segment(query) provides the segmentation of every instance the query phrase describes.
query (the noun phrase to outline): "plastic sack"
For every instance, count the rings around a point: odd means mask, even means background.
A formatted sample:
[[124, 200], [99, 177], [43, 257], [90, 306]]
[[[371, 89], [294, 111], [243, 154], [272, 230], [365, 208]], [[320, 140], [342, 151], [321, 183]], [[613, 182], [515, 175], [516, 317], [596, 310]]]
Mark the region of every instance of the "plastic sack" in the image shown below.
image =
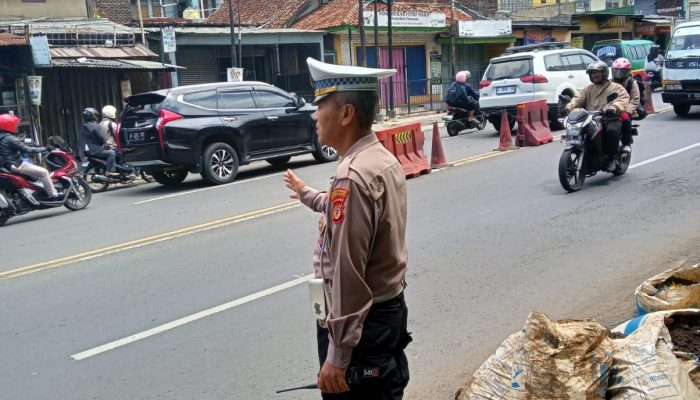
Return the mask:
[[700, 266], [696, 264], [691, 266], [683, 265], [677, 268], [671, 269], [657, 275], [643, 282], [635, 291], [638, 313], [642, 314], [659, 311], [692, 308], [700, 308]]
[[626, 338], [613, 340], [614, 350], [614, 361], [606, 398], [614, 400], [633, 400], [662, 399], [669, 400], [700, 399], [700, 361], [697, 355], [675, 350], [667, 323], [671, 323], [675, 316], [687, 316], [700, 319], [700, 309], [687, 309], [656, 312], [637, 317], [615, 328], [612, 332], [627, 334]]

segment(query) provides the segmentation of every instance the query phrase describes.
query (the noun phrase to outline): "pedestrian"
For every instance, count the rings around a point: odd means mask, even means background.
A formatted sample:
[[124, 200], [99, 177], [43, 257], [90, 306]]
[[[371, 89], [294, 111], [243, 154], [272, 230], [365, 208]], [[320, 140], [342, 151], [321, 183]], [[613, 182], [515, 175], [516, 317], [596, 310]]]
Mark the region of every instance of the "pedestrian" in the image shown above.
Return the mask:
[[294, 192], [290, 195], [321, 215], [319, 223], [319, 238], [313, 256], [316, 278], [322, 278], [327, 314], [316, 322], [320, 370], [317, 383], [324, 399], [401, 399], [409, 378], [408, 364], [404, 351], [411, 339], [407, 331], [407, 310], [403, 294], [407, 261], [405, 234], [407, 213], [407, 193], [404, 172], [397, 160], [378, 140], [371, 128], [378, 102], [378, 79], [396, 74], [395, 70], [330, 65], [308, 57], [307, 61], [315, 89], [314, 104], [319, 107], [314, 115], [319, 142], [336, 149], [342, 157], [327, 193], [307, 186], [291, 169], [284, 172], [285, 185]]

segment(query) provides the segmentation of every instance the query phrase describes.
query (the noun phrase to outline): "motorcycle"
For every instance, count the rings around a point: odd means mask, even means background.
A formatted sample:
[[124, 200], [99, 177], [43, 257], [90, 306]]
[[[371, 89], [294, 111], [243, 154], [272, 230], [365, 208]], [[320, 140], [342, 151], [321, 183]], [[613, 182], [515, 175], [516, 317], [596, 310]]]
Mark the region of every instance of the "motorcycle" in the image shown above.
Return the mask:
[[[591, 112], [581, 109], [577, 109], [570, 112], [564, 120], [564, 125], [567, 133], [562, 137], [567, 144], [560, 158], [558, 172], [560, 183], [567, 192], [574, 192], [581, 189], [586, 178], [596, 175], [600, 171], [609, 172], [616, 176], [623, 175], [629, 167], [631, 158], [631, 151], [623, 152], [623, 147], [619, 142], [617, 151], [613, 158], [614, 166], [612, 170], [603, 170], [604, 166], [610, 160], [605, 156], [600, 154], [595, 148], [600, 148], [604, 129], [603, 122], [604, 113], [600, 111]], [[614, 93], [608, 97], [608, 102], [613, 101], [618, 95]], [[636, 129], [638, 125], [634, 124], [632, 134], [636, 136]]]
[[0, 226], [4, 225], [11, 217], [24, 214], [36, 210], [40, 210], [64, 206], [72, 211], [84, 209], [90, 202], [92, 193], [88, 184], [81, 178], [77, 161], [72, 155], [72, 151], [60, 137], [51, 136], [48, 143], [56, 148], [46, 154], [45, 160], [52, 180], [56, 189], [63, 198], [59, 201], [47, 201], [47, 196], [40, 181], [35, 178], [12, 172], [0, 167]]
[[656, 89], [657, 88], [662, 87], [662, 83], [661, 72], [659, 71], [646, 71], [644, 83], [650, 86], [652, 91]]
[[81, 165], [83, 173], [83, 178], [90, 186], [92, 192], [102, 192], [106, 190], [109, 185], [120, 184], [129, 184], [140, 177], [146, 182], [150, 183], [156, 180], [149, 174], [137, 167], [131, 166], [125, 163], [121, 154], [117, 152], [117, 159], [115, 163], [115, 171], [120, 175], [117, 177], [111, 177], [106, 175], [106, 161], [95, 157], [87, 156], [87, 160], [83, 161]]
[[474, 121], [469, 121], [468, 115], [469, 111], [463, 108], [448, 106], [448, 113], [442, 118], [445, 122], [445, 126], [449, 135], [454, 137], [464, 130], [471, 129], [483, 130], [485, 128], [488, 121], [487, 114], [482, 112], [481, 114], [476, 116]]

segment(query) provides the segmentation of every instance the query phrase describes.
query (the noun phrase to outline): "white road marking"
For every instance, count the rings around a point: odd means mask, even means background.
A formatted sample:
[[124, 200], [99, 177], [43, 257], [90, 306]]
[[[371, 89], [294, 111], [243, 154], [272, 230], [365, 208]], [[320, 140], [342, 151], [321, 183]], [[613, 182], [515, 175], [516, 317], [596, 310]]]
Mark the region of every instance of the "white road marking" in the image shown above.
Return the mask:
[[631, 169], [645, 165], [683, 152], [700, 146], [700, 142], [687, 146], [652, 158], [629, 166], [629, 169]]
[[314, 274], [309, 274], [287, 282], [249, 295], [233, 301], [219, 305], [150, 329], [129, 336], [70, 356], [74, 360], [79, 361], [149, 337], [175, 328], [220, 312], [225, 311], [258, 299], [301, 284], [313, 278]]
[[283, 172], [278, 173], [237, 181], [231, 183], [192, 190], [188, 191], [180, 192], [168, 195], [154, 198], [133, 203], [134, 205], [147, 203], [157, 201], [174, 197], [186, 195], [199, 192], [221, 188], [234, 185], [246, 183], [269, 178], [282, 175]]

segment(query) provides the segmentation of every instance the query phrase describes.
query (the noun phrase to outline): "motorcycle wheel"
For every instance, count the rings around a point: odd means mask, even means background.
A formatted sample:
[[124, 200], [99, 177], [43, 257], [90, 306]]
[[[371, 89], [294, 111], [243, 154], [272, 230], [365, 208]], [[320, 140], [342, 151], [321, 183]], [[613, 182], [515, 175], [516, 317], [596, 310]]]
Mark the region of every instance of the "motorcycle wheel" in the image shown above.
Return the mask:
[[88, 171], [84, 173], [83, 178], [89, 185], [92, 192], [97, 193], [105, 191], [108, 187], [109, 183], [97, 181], [94, 179], [95, 175], [100, 175], [105, 176], [106, 171], [104, 167], [100, 166], [92, 166]]
[[612, 171], [613, 175], [619, 176], [625, 174], [630, 164], [631, 158], [631, 150], [629, 153], [625, 152], [618, 153], [616, 157], [616, 168]]
[[90, 186], [83, 178], [78, 178], [73, 181], [74, 186], [65, 203], [65, 207], [72, 211], [75, 211], [83, 209], [90, 203], [91, 199], [92, 192]]
[[567, 149], [561, 155], [559, 163], [559, 179], [562, 186], [568, 192], [575, 192], [581, 189], [586, 177], [585, 172], [583, 169], [583, 158], [580, 150], [574, 149]]
[[487, 120], [487, 119], [483, 117], [480, 117], [478, 118], [479, 122], [476, 129], [481, 130], [485, 129], [486, 126], [488, 121]]
[[144, 171], [140, 171], [140, 175], [143, 180], [148, 183], [156, 182], [152, 175], [149, 174]]
[[446, 128], [449, 135], [453, 137], [458, 135], [461, 130], [460, 127], [460, 123], [456, 121], [451, 121], [447, 123]]
[[0, 216], [0, 226], [3, 226], [8, 221], [10, 217], [8, 216], [2, 215], [4, 216]]

